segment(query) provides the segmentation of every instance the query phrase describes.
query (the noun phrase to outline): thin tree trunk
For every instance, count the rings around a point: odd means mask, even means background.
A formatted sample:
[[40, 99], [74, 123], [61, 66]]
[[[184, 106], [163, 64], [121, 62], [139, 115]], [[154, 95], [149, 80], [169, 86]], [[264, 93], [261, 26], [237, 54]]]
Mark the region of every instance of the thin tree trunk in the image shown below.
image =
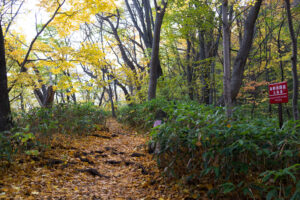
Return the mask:
[[[113, 93], [112, 88], [110, 83], [109, 83], [108, 84], [108, 88], [109, 98], [111, 105], [112, 115], [115, 119], [116, 115], [114, 106]], [[108, 78], [108, 83], [109, 81], [110, 79], [109, 80], [109, 76], [107, 76]]]
[[151, 56], [150, 67], [150, 76], [148, 94], [148, 100], [151, 100], [155, 98], [156, 96], [156, 91], [158, 75], [158, 70], [160, 65], [159, 52], [159, 48], [160, 38], [161, 28], [167, 4], [168, 3], [163, 0], [162, 3], [162, 8], [158, 7], [157, 6], [157, 11], [155, 24], [154, 31], [153, 43]]
[[207, 45], [205, 41], [204, 35], [204, 31], [200, 30], [199, 31], [198, 35], [199, 45], [199, 56], [201, 63], [201, 79], [202, 85], [203, 85], [201, 89], [202, 91], [201, 102], [207, 104], [209, 104], [209, 87], [210, 70], [208, 65], [207, 62], [203, 62], [203, 60], [205, 60], [209, 56], [207, 52]]
[[292, 66], [293, 84], [293, 114], [294, 120], [298, 120], [299, 118], [299, 113], [297, 105], [298, 97], [298, 88], [299, 88], [298, 84], [297, 65], [297, 40], [294, 31], [291, 13], [290, 6], [290, 0], [285, 0], [285, 4], [288, 18], [288, 22], [290, 35], [291, 37], [293, 50], [292, 55], [291, 62], [292, 60]]
[[[210, 89], [210, 95], [209, 104], [216, 104], [216, 84], [215, 75], [216, 59], [215, 59], [214, 59], [211, 64], [211, 77], [212, 81]], [[216, 56], [218, 52], [220, 39], [221, 35], [221, 31], [222, 27], [220, 23], [219, 30], [219, 34], [214, 45], [214, 48], [213, 57], [216, 58]]]
[[[106, 89], [104, 86], [103, 91], [99, 99], [99, 108], [101, 106], [104, 98], [104, 94], [105, 94]], [[98, 95], [97, 94], [97, 96], [98, 96]]]
[[118, 98], [117, 87], [116, 80], [114, 80], [114, 88], [115, 98], [115, 102], [118, 102]]
[[222, 11], [223, 31], [223, 48], [224, 64], [223, 62], [224, 70], [223, 82], [224, 92], [224, 97], [226, 109], [226, 114], [229, 119], [232, 115], [232, 103], [231, 94], [230, 75], [230, 27], [228, 20], [228, 1], [224, 0], [222, 7]]
[[4, 38], [2, 29], [2, 25], [0, 22], [0, 132], [3, 131], [8, 130], [12, 125], [11, 113], [9, 99], [7, 81], [6, 63], [5, 56], [5, 51]]
[[25, 112], [24, 100], [23, 91], [20, 95], [20, 105], [22, 112]]
[[187, 53], [186, 57], [187, 61], [187, 74], [188, 91], [190, 99], [193, 100], [194, 98], [193, 83], [192, 85], [193, 79], [193, 71], [190, 59], [191, 59], [191, 43], [189, 39], [187, 39], [187, 50], [186, 54]]
[[65, 104], [66, 102], [65, 101], [63, 92], [60, 92], [61, 99], [61, 103]]
[[74, 103], [75, 104], [77, 104], [76, 94], [74, 92], [71, 96]]
[[117, 85], [123, 90], [125, 97], [125, 98], [129, 105], [133, 104], [132, 103], [131, 100], [131, 97], [126, 87], [122, 84], [116, 79], [115, 80]]

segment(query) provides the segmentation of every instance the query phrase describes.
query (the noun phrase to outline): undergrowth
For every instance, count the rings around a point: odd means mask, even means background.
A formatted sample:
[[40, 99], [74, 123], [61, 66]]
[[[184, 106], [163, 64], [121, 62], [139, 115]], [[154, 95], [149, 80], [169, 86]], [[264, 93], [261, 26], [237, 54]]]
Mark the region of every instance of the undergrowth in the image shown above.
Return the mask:
[[0, 134], [0, 160], [6, 160], [11, 161], [14, 154], [24, 152], [30, 155], [37, 155], [40, 149], [48, 145], [51, 141], [52, 135], [56, 133], [72, 135], [73, 134], [86, 135], [97, 128], [97, 125], [105, 125], [105, 120], [107, 113], [92, 104], [59, 104], [54, 106], [51, 108], [35, 108], [25, 113], [14, 113], [14, 127], [9, 131]]
[[151, 130], [151, 137], [159, 151], [155, 155], [159, 165], [167, 176], [183, 180], [187, 183], [197, 184], [207, 177], [213, 186], [208, 192], [211, 197], [220, 198], [228, 195], [240, 199], [300, 199], [300, 127], [300, 122], [286, 121], [282, 128], [278, 128], [277, 119], [264, 117], [263, 116], [252, 119], [246, 115], [242, 109], [236, 108], [234, 116], [230, 121], [225, 117], [223, 108], [217, 108], [210, 106], [206, 106], [193, 102], [169, 102], [159, 99], [137, 105], [121, 108], [119, 115], [119, 120], [141, 128], [150, 129], [155, 119], [155, 114], [159, 109], [167, 113], [168, 119], [161, 125]]
[[167, 100], [161, 99], [156, 99], [154, 100], [145, 102], [142, 104], [132, 104], [129, 106], [125, 106], [120, 108], [117, 116], [118, 117], [118, 121], [129, 125], [136, 128], [140, 129], [149, 130], [153, 125], [154, 120], [155, 122], [155, 114], [164, 107], [164, 106], [175, 102], [168, 102]]

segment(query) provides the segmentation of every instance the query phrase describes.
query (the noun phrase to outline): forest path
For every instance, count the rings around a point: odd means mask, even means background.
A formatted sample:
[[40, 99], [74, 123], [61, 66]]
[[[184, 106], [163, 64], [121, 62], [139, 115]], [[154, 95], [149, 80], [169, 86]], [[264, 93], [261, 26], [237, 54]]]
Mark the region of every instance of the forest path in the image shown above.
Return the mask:
[[98, 127], [99, 130], [88, 136], [69, 136], [58, 134], [51, 139], [51, 149], [47, 149], [38, 156], [26, 156], [19, 158], [8, 168], [0, 172], [0, 199], [90, 199], [103, 199], [128, 200], [143, 199], [147, 200], [154, 199], [193, 199], [191, 198], [185, 198], [188, 192], [180, 192], [179, 186], [174, 183], [166, 183], [161, 176], [156, 164], [151, 155], [147, 154], [145, 146], [146, 140], [145, 136], [137, 133], [123, 126], [113, 119], [108, 119], [107, 124], [109, 131], [104, 128]]

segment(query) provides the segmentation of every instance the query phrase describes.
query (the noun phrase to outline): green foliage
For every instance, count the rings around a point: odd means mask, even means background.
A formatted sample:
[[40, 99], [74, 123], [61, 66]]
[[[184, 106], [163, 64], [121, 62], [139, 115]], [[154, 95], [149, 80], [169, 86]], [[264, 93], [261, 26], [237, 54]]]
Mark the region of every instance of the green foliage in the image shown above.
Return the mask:
[[54, 106], [51, 108], [36, 108], [31, 110], [27, 113], [22, 113], [18, 114], [14, 117], [15, 121], [15, 126], [11, 131], [0, 134], [0, 159], [5, 159], [11, 162], [13, 154], [19, 152], [19, 153], [23, 152], [29, 155], [38, 155], [40, 147], [42, 147], [49, 142], [49, 138], [55, 133], [72, 134], [88, 134], [95, 129], [97, 124], [105, 124], [106, 113], [95, 106], [91, 104], [79, 104], [75, 105], [71, 104], [59, 104]]
[[168, 116], [168, 120], [159, 126], [151, 130], [152, 138], [159, 150], [156, 155], [158, 163], [164, 170], [167, 175], [192, 180], [195, 184], [204, 177], [214, 178], [215, 186], [209, 193], [217, 197], [223, 195], [236, 193], [245, 197], [265, 196], [268, 199], [274, 198], [279, 199], [284, 199], [295, 198], [299, 196], [299, 165], [300, 161], [299, 156], [300, 137], [299, 122], [287, 121], [284, 125], [282, 129], [279, 129], [277, 119], [268, 118], [263, 116], [252, 119], [246, 116], [243, 109], [236, 109], [234, 119], [229, 121], [224, 114], [223, 108], [216, 108], [208, 106], [200, 105], [194, 102], [169, 102], [159, 99], [132, 107], [122, 108], [130, 115], [122, 119], [150, 128], [153, 123], [155, 110], [161, 109], [166, 112]]
[[0, 134], [0, 160], [6, 159], [6, 160], [10, 161], [12, 158], [11, 157], [13, 153], [12, 143], [10, 139], [10, 134], [7, 132], [5, 132]]
[[87, 133], [95, 128], [95, 124], [105, 124], [105, 119], [106, 113], [95, 106], [91, 104], [59, 104], [49, 108], [37, 108], [33, 109], [27, 113], [22, 115], [21, 117], [17, 119], [17, 124], [21, 127], [26, 126], [28, 123], [31, 128], [31, 132], [38, 133], [49, 135], [53, 133], [76, 134], [82, 134]]
[[188, 99], [188, 88], [183, 85], [177, 84], [180, 83], [181, 83], [185, 81], [182, 76], [178, 76], [180, 75], [177, 76], [168, 78], [163, 76], [158, 79], [157, 86], [157, 95], [156, 93], [157, 98], [161, 98], [169, 100], [180, 99]]
[[34, 134], [30, 132], [30, 126], [28, 125], [24, 128], [14, 128], [10, 131], [5, 132], [1, 134], [0, 141], [0, 152], [1, 152], [0, 156], [0, 160], [5, 160], [3, 159], [10, 161], [12, 160], [12, 156], [17, 152], [24, 152], [29, 155], [35, 155], [39, 154], [39, 150], [34, 150], [32, 149], [38, 146], [39, 146], [36, 140], [36, 138]]
[[155, 114], [158, 110], [162, 110], [164, 106], [171, 102], [169, 102], [163, 99], [153, 99], [155, 100], [144, 102], [146, 103], [140, 104], [133, 104], [129, 106], [125, 106], [120, 108], [118, 112], [118, 120], [123, 123], [126, 123], [132, 126], [142, 129], [148, 129], [152, 127], [155, 120]]

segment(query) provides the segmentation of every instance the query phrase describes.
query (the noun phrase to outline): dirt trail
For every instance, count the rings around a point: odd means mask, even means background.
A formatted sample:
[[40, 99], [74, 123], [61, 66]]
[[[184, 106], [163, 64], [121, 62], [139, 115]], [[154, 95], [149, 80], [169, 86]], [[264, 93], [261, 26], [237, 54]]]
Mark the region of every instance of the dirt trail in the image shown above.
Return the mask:
[[109, 130], [99, 130], [87, 137], [77, 136], [68, 136], [57, 134], [51, 141], [51, 148], [42, 153], [38, 157], [26, 156], [19, 158], [8, 168], [0, 171], [0, 199], [102, 199], [130, 200], [141, 199], [184, 199], [185, 194], [180, 192], [177, 184], [166, 184], [162, 178], [151, 155], [147, 154], [145, 146], [146, 138], [142, 135], [123, 127], [113, 119], [108, 119], [107, 124]]

